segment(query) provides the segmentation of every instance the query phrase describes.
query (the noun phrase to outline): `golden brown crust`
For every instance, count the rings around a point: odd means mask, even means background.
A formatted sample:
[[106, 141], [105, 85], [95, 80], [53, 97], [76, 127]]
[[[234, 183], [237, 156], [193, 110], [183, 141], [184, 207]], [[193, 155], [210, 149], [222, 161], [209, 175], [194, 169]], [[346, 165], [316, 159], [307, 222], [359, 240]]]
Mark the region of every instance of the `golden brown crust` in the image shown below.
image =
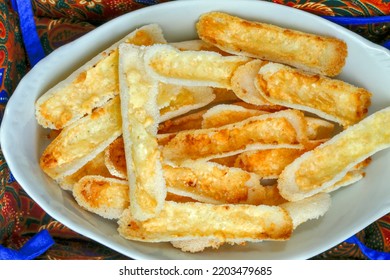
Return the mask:
[[212, 44], [225, 51], [230, 53], [247, 55], [253, 57], [287, 64], [310, 71], [329, 76], [335, 76], [340, 73], [345, 63], [348, 51], [346, 43], [339, 39], [335, 38], [311, 34], [284, 28], [269, 24], [245, 20], [231, 15], [220, 12], [209, 12], [201, 16], [196, 26], [199, 37], [208, 43]]
[[357, 124], [348, 128], [318, 147], [302, 155], [284, 169], [278, 180], [278, 187], [282, 196], [288, 200], [293, 201], [312, 195], [330, 187], [342, 179], [350, 170], [354, 169], [356, 165], [377, 152], [390, 146], [390, 133], [383, 129], [390, 121], [390, 107], [377, 112], [371, 115]]
[[93, 176], [89, 175], [84, 177], [74, 185], [73, 191], [73, 195], [80, 206], [91, 212], [95, 213], [103, 217], [111, 219], [118, 219], [123, 211], [129, 206], [128, 185], [126, 181], [103, 177], [101, 176]]
[[75, 172], [102, 151], [121, 134], [121, 118], [119, 97], [116, 97], [90, 115], [86, 116], [69, 126], [63, 129], [59, 135], [47, 146], [40, 159], [40, 165], [44, 172], [54, 179], [60, 179]]
[[[195, 130], [178, 132], [162, 149], [162, 153], [165, 160], [180, 161], [187, 159], [201, 159], [199, 158], [209, 159], [227, 156], [239, 153], [247, 149], [251, 145], [297, 145], [301, 143], [306, 135], [303, 131], [306, 127], [303, 114], [299, 111], [289, 110], [271, 114], [267, 114], [246, 119], [244, 121], [217, 128]], [[294, 123], [299, 123], [296, 128]]]
[[[314, 148], [316, 146], [309, 147], [307, 146], [303, 149], [290, 149], [286, 148], [262, 150], [250, 152], [246, 152], [239, 155], [236, 159], [234, 166], [253, 173], [257, 174], [263, 178], [268, 179], [278, 178], [278, 177], [287, 165], [293, 162], [297, 158], [304, 153]], [[316, 142], [317, 146], [322, 142]]]
[[147, 48], [145, 52], [145, 61], [149, 73], [155, 78], [162, 82], [179, 84], [187, 86], [208, 86], [225, 88], [230, 89], [230, 80], [235, 70], [241, 65], [251, 60], [250, 58], [242, 56], [223, 56], [218, 53], [209, 51], [181, 51], [169, 45], [154, 45]]
[[317, 75], [276, 63], [268, 63], [261, 68], [255, 80], [255, 84], [263, 96], [274, 103], [293, 108], [305, 110], [323, 117], [340, 123], [345, 127], [356, 123], [363, 119], [366, 115], [371, 102], [371, 93], [366, 89], [357, 87], [340, 80], [328, 78], [321, 75]]
[[199, 238], [213, 238], [223, 242], [235, 242], [273, 240], [286, 240], [291, 236], [293, 224], [291, 218], [284, 209], [276, 206], [271, 206], [233, 205], [229, 204], [219, 205], [214, 205], [203, 203], [182, 203], [166, 202], [164, 208], [157, 217], [141, 222], [135, 220], [132, 216], [130, 211], [125, 211], [118, 222], [119, 226], [118, 230], [121, 235], [127, 239], [148, 242], [158, 242], [184, 240], [191, 240]]
[[243, 170], [236, 168], [231, 168], [210, 162], [198, 161], [191, 161], [179, 167], [175, 167], [167, 165], [164, 166], [164, 175], [169, 191], [196, 198], [200, 201], [218, 203], [243, 203], [248, 202], [248, 193], [251, 188], [263, 188], [260, 183], [260, 178], [254, 174], [251, 174]]
[[98, 55], [77, 70], [63, 81], [51, 89], [39, 98], [36, 104], [36, 116], [37, 120], [42, 126], [56, 129], [60, 129], [66, 126], [87, 114], [91, 113], [93, 109], [101, 106], [110, 99], [119, 94], [118, 67], [118, 52], [117, 48], [120, 43], [125, 42], [137, 45], [149, 45], [157, 42], [162, 43], [166, 42], [162, 35], [162, 31], [158, 25], [153, 24], [146, 25], [132, 32], [126, 37]]

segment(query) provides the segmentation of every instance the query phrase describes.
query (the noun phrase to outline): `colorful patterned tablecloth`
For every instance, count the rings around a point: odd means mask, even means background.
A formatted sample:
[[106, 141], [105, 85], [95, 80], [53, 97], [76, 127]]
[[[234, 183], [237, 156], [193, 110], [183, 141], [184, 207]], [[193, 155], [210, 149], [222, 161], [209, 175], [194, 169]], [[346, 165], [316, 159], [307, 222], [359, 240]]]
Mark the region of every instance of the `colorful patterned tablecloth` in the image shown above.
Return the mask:
[[[74, 232], [48, 215], [28, 196], [20, 185], [14, 180], [0, 149], [0, 244], [9, 248], [18, 249], [35, 234], [43, 229], [47, 229], [55, 242], [44, 254], [40, 255], [37, 259], [128, 259], [128, 258], [108, 248]], [[36, 28], [42, 45], [46, 54], [67, 43], [85, 34], [105, 22], [122, 14], [151, 5], [157, 4], [166, 1], [152, 0], [32, 0], [32, 4]], [[19, 23], [19, 16], [12, 8], [11, 1], [3, 0], [0, 3], [0, 109], [3, 113], [4, 106], [21, 79], [31, 68], [23, 43]], [[305, 10], [318, 15], [341, 17], [362, 17], [390, 15], [390, 0], [353, 1], [331, 0], [273, 0], [272, 2]], [[382, 252], [390, 252], [390, 213], [370, 225], [355, 236], [367, 247]], [[346, 27], [376, 43], [381, 44], [390, 40], [390, 21], [381, 23], [349, 24]], [[367, 259], [367, 257], [356, 244], [344, 242], [313, 258], [314, 259]]]

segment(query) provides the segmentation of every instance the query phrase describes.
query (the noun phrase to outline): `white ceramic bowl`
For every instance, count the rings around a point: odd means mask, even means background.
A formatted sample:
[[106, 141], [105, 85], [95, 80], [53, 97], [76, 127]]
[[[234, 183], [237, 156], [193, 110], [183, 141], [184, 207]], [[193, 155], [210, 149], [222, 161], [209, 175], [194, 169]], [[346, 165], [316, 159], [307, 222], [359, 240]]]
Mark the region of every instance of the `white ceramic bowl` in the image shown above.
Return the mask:
[[[345, 67], [339, 78], [356, 85], [367, 88], [373, 93], [371, 113], [390, 105], [390, 52], [349, 31], [317, 16], [284, 6], [260, 1], [176, 1], [145, 8], [125, 15], [113, 20], [71, 43], [55, 51], [35, 66], [22, 80], [8, 103], [1, 128], [1, 145], [7, 162], [15, 178], [25, 190], [48, 214], [73, 230], [132, 258], [139, 259], [306, 259], [318, 254], [343, 241], [390, 211], [390, 173], [388, 169], [390, 162], [390, 151], [386, 150], [374, 155], [372, 164], [367, 168], [367, 174], [365, 178], [351, 187], [345, 188], [332, 193], [333, 202], [331, 208], [322, 219], [308, 222], [298, 227], [289, 241], [283, 242], [265, 242], [243, 246], [227, 246], [217, 250], [210, 250], [197, 254], [187, 254], [175, 249], [169, 244], [153, 244], [127, 241], [118, 235], [116, 222], [103, 219], [78, 207], [71, 194], [62, 190], [42, 172], [38, 164], [40, 155], [46, 144], [45, 138], [47, 132], [38, 125], [34, 117], [34, 101], [44, 92], [69, 74], [84, 62], [134, 29], [145, 24], [156, 23], [160, 24], [169, 42], [191, 39], [196, 37], [194, 25], [200, 14], [210, 11], [225, 11], [248, 19], [266, 22], [289, 28], [293, 28], [308, 32], [339, 37], [347, 41], [349, 54]], [[382, 129], [390, 129], [390, 125]]]

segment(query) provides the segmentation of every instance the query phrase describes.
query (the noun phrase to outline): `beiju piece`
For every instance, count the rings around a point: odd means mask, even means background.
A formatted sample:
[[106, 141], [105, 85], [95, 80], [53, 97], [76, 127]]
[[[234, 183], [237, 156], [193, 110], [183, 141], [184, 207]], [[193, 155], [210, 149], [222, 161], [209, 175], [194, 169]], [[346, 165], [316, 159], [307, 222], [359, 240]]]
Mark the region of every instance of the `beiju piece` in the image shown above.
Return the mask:
[[157, 103], [158, 87], [158, 82], [152, 79], [145, 71], [143, 57], [141, 47], [122, 43], [119, 47], [119, 72], [122, 125], [127, 171], [130, 193], [130, 208], [133, 216], [138, 220], [145, 220], [155, 216], [160, 212], [164, 205], [167, 192], [163, 175], [161, 160], [161, 156], [156, 137], [158, 124], [160, 120], [160, 116]]

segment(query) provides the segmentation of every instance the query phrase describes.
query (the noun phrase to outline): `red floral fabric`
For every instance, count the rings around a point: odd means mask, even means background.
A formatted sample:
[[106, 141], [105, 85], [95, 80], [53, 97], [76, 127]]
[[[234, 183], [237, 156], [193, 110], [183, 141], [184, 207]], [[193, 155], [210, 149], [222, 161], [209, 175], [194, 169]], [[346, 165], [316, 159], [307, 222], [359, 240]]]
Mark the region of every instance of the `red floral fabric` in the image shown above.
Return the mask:
[[[287, 0], [272, 0], [272, 2], [304, 10], [311, 13], [319, 15], [328, 16], [358, 17], [377, 16], [390, 15], [390, 0], [363, 0], [359, 1], [357, 0], [353, 1], [333, 0], [318, 0], [314, 1], [306, 0], [295, 0], [291, 1]], [[390, 39], [390, 22], [385, 23], [365, 25], [350, 25], [346, 27], [376, 43], [380, 43]]]
[[14, 90], [18, 82], [27, 71], [27, 61], [22, 44], [20, 44], [21, 40], [21, 36], [18, 24], [18, 16], [12, 11], [7, 3], [0, 2], [0, 89], [1, 95], [5, 98], [9, 97], [11, 92]]
[[[18, 249], [37, 232], [42, 229], [47, 229], [55, 241], [54, 245], [43, 255], [38, 259], [128, 259], [128, 258], [106, 247], [76, 233], [55, 220], [46, 213], [29, 197], [15, 180], [10, 172], [0, 149], [0, 244], [9, 248]], [[137, 9], [166, 1], [150, 0], [32, 0], [33, 7], [38, 34], [46, 54], [63, 45], [85, 34], [108, 20]], [[0, 112], [2, 112], [8, 98], [16, 87], [21, 78], [28, 72], [29, 67], [19, 29], [18, 17], [11, 7], [8, 0], [0, 2], [0, 94]], [[319, 15], [342, 16], [357, 16], [390, 15], [390, 0], [354, 1], [330, 0], [297, 0], [293, 1], [279, 0], [273, 0], [272, 2], [297, 8]], [[379, 251], [390, 252], [390, 213], [372, 224], [357, 234], [358, 238], [368, 247]], [[343, 242], [312, 259], [367, 259], [357, 246]], [[347, 27], [374, 42], [381, 43], [390, 39], [390, 23], [355, 26]]]
[[67, 18], [98, 23], [101, 23], [131, 11], [139, 9], [148, 6], [168, 1], [164, 0], [131, 0], [133, 1], [125, 0], [48, 0], [32, 0], [33, 6], [36, 16], [40, 17], [59, 18]]

